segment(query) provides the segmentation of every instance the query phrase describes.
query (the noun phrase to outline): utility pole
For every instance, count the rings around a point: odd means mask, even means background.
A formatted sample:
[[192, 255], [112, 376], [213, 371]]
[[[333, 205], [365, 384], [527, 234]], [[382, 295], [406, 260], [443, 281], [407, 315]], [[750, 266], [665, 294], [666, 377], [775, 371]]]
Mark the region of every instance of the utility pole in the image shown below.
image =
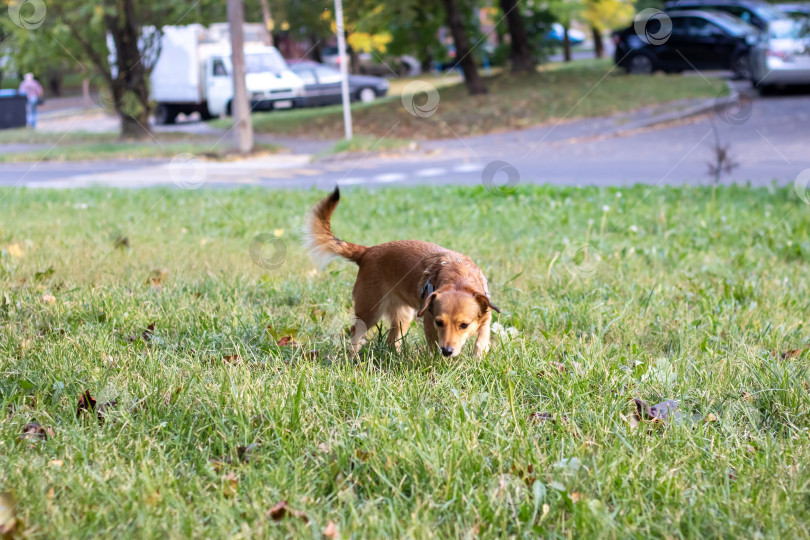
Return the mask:
[[342, 0], [334, 0], [335, 4], [335, 10], [336, 30], [338, 42], [339, 64], [341, 76], [341, 87], [345, 134], [346, 139], [349, 140], [353, 137], [353, 130], [350, 105], [348, 78], [348, 58], [346, 52], [345, 32], [344, 27]]
[[253, 148], [253, 133], [250, 106], [248, 99], [245, 81], [244, 41], [243, 34], [244, 12], [243, 0], [227, 0], [227, 12], [230, 30], [232, 55], [233, 98], [231, 106], [231, 111], [234, 124], [233, 129], [237, 151], [242, 154], [248, 154]]

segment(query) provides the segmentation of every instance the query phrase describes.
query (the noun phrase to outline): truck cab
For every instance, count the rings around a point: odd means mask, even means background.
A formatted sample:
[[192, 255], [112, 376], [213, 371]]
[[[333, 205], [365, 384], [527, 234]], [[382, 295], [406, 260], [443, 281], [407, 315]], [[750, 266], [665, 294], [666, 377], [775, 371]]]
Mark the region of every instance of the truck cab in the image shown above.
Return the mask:
[[[245, 82], [252, 110], [271, 110], [275, 108], [290, 108], [299, 103], [304, 94], [304, 85], [302, 80], [290, 70], [286, 62], [276, 48], [262, 45], [245, 45]], [[231, 102], [233, 95], [232, 62], [229, 47], [227, 51], [214, 52], [207, 58], [205, 70], [205, 79], [208, 111], [211, 116], [231, 115]]]

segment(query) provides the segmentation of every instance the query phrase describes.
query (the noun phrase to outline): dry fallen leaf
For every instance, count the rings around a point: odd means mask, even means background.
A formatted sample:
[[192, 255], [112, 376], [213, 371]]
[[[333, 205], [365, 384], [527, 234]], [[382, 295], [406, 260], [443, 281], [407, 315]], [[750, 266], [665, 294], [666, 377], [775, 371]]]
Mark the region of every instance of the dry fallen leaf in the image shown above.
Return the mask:
[[154, 334], [155, 326], [155, 322], [151, 322], [147, 327], [140, 335], [133, 335], [128, 338], [128, 341], [131, 343], [138, 341], [140, 339], [148, 343], [152, 338]]
[[578, 492], [573, 492], [570, 494], [570, 498], [572, 502], [572, 503], [576, 503], [583, 499], [583, 495]]
[[229, 472], [229, 473], [221, 477], [223, 481], [223, 492], [224, 496], [229, 497], [236, 495], [239, 481], [239, 477], [233, 472]]
[[255, 450], [259, 447], [259, 443], [252, 443], [246, 446], [237, 446], [237, 455], [240, 460], [246, 463], [250, 462], [251, 456]]
[[46, 441], [49, 436], [53, 438], [54, 433], [51, 427], [41, 425], [37, 422], [30, 422], [24, 426], [23, 431], [22, 439], [36, 442], [37, 441]]
[[90, 393], [87, 389], [80, 397], [78, 402], [76, 416], [79, 417], [86, 412], [95, 412], [96, 408], [97, 401]]
[[222, 358], [223, 362], [234, 365], [240, 363], [240, 358], [239, 354], [233, 354], [231, 355], [227, 355]]
[[12, 257], [19, 258], [24, 255], [24, 251], [19, 243], [15, 243], [8, 246], [8, 252]]
[[96, 399], [91, 395], [89, 389], [80, 396], [77, 406], [76, 414], [77, 418], [81, 417], [84, 413], [94, 413], [100, 424], [104, 424], [104, 414], [119, 403], [115, 400], [98, 405]]
[[786, 359], [798, 357], [805, 351], [810, 350], [810, 347], [803, 347], [795, 349], [791, 349], [780, 355], [780, 358], [784, 360]]
[[0, 537], [5, 538], [11, 538], [14, 534], [18, 524], [17, 516], [16, 512], [17, 502], [13, 493], [9, 492], [2, 492], [0, 495]]
[[713, 413], [709, 413], [705, 418], [705, 422], [709, 423], [718, 421], [717, 420], [717, 418]]
[[281, 347], [289, 346], [291, 347], [298, 346], [298, 342], [295, 341], [292, 336], [283, 336], [278, 340], [277, 345]]
[[162, 282], [167, 278], [168, 274], [168, 270], [164, 268], [162, 269], [155, 269], [151, 271], [150, 276], [148, 280], [152, 287], [158, 289], [162, 289]]
[[42, 303], [49, 304], [53, 304], [56, 302], [56, 298], [52, 295], [47, 293], [42, 295], [41, 299]]
[[741, 395], [744, 400], [748, 402], [753, 402], [755, 399], [754, 395], [753, 395], [748, 392], [744, 390], [742, 392], [741, 390]]
[[51, 467], [62, 467], [65, 461], [57, 459], [53, 459], [49, 461], [48, 466]]
[[340, 537], [338, 528], [334, 521], [330, 520], [322, 530], [322, 534], [326, 539], [331, 540], [338, 540]]
[[275, 521], [279, 521], [289, 515], [290, 516], [302, 519], [303, 521], [308, 522], [308, 518], [304, 512], [290, 508], [286, 500], [275, 504], [267, 513], [267, 516]]
[[647, 403], [640, 399], [634, 398], [636, 409], [636, 414], [639, 420], [649, 420], [655, 422], [664, 422], [670, 419], [674, 418], [680, 414], [678, 410], [678, 403], [672, 399], [655, 405], [651, 407]]

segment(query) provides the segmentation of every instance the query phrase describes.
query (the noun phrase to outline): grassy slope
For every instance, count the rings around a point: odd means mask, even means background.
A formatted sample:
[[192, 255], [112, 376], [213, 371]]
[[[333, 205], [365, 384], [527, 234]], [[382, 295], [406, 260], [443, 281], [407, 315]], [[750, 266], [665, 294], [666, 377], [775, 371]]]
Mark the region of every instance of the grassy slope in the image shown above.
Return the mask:
[[[357, 104], [352, 107], [355, 133], [380, 137], [420, 140], [472, 135], [521, 128], [551, 121], [608, 115], [649, 105], [687, 98], [714, 97], [726, 91], [724, 81], [718, 79], [707, 82], [701, 78], [676, 75], [630, 76], [604, 60], [575, 62], [570, 65], [552, 65], [532, 76], [504, 74], [488, 78], [489, 94], [482, 96], [469, 96], [462, 83], [438, 88], [440, 99], [437, 112], [428, 118], [419, 118], [406, 111], [399, 95], [370, 104]], [[337, 138], [343, 135], [342, 111], [339, 106], [253, 114], [255, 131], [308, 137]], [[215, 125], [225, 127], [230, 125], [229, 119], [215, 121]], [[423, 94], [416, 97], [417, 104], [422, 104], [427, 97]]]
[[[459, 537], [477, 529], [483, 538], [506, 534], [554, 536], [810, 536], [805, 490], [809, 480], [808, 355], [782, 360], [771, 354], [808, 344], [810, 217], [791, 190], [703, 189], [647, 188], [574, 190], [524, 187], [514, 197], [494, 196], [480, 189], [438, 188], [346, 192], [333, 224], [340, 237], [368, 244], [407, 236], [430, 239], [470, 254], [488, 274], [502, 324], [517, 327], [518, 337], [498, 342], [486, 360], [429, 358], [418, 329], [411, 331], [402, 356], [387, 354], [375, 335], [359, 362], [345, 358], [340, 336], [348, 325], [353, 266], [336, 261], [327, 272], [313, 274], [296, 234], [317, 193], [254, 191], [0, 191], [0, 412], [0, 486], [17, 492], [19, 516], [34, 535], [74, 537], [253, 537], [287, 533], [314, 536], [332, 519], [345, 537]], [[717, 421], [635, 429], [624, 419], [634, 395], [655, 402], [677, 397], [685, 410]], [[593, 244], [603, 260], [592, 277], [571, 277], [558, 253], [567, 241]], [[101, 402], [117, 399], [103, 426], [76, 419], [77, 397], [87, 389]], [[260, 268], [247, 255], [254, 234], [273, 231], [280, 236], [264, 253], [283, 255], [280, 267]], [[282, 499], [308, 514], [310, 521], [265, 519], [266, 510]], [[18, 438], [32, 419], [54, 428], [52, 439], [31, 445]], [[302, 348], [277, 347], [266, 326], [297, 329]], [[149, 343], [127, 340], [154, 321], [156, 334]], [[239, 464], [237, 446], [259, 442], [248, 464]], [[151, 270], [167, 268], [159, 290], [148, 283]], [[555, 422], [530, 421], [533, 412], [550, 412]], [[120, 234], [129, 237], [129, 248], [113, 247]], [[232, 366], [221, 359], [237, 352], [242, 362]], [[582, 462], [579, 468], [559, 463], [574, 456]], [[34, 275], [52, 266], [52, 277]]]

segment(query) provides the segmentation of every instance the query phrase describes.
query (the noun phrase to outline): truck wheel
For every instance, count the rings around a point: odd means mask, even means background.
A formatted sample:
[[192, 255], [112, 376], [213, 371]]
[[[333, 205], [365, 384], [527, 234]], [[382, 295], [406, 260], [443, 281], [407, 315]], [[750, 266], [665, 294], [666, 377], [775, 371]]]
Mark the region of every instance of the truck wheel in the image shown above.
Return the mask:
[[174, 123], [177, 116], [178, 112], [175, 108], [170, 105], [160, 103], [155, 112], [155, 122], [159, 125], [169, 125]]
[[209, 111], [207, 104], [208, 103], [203, 103], [198, 110], [199, 110], [200, 116], [202, 121], [206, 121], [210, 120], [214, 117], [213, 116]]

